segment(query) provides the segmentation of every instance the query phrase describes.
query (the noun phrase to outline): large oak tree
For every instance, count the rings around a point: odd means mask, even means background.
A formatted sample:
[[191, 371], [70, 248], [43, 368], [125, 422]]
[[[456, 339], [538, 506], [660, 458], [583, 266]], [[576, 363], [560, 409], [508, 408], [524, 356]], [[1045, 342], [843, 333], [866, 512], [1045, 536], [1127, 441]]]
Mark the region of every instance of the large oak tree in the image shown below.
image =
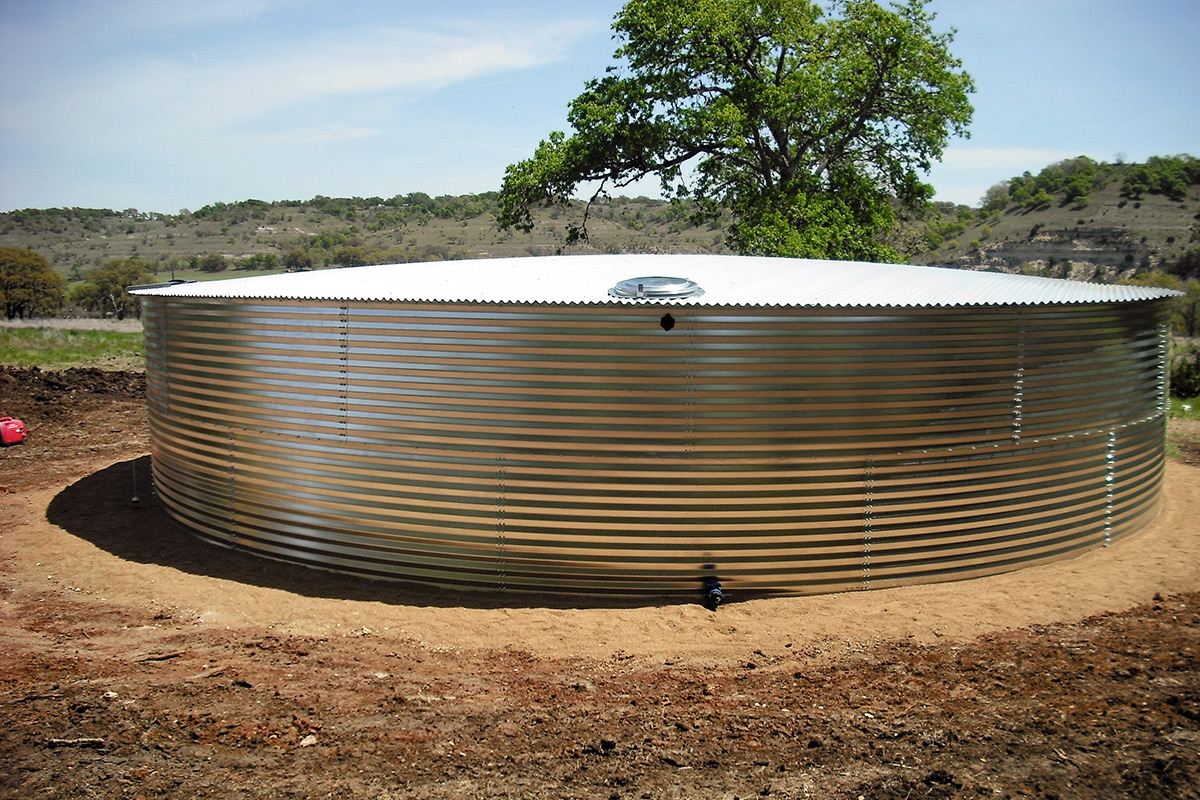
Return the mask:
[[28, 249], [8, 247], [0, 247], [0, 304], [7, 319], [47, 316], [61, 311], [65, 301], [67, 281], [56, 273], [45, 257]]
[[[974, 84], [949, 49], [954, 32], [935, 33], [925, 0], [909, 0], [886, 9], [866, 0], [630, 0], [615, 17], [616, 63], [571, 103], [568, 118], [573, 134], [551, 133], [530, 158], [509, 167], [502, 187], [500, 225], [530, 230], [533, 207], [567, 202], [582, 183], [595, 188], [591, 200], [650, 175], [658, 175], [668, 196], [696, 200], [703, 216], [727, 208], [733, 216], [729, 242], [738, 252], [818, 258], [893, 260], [897, 256], [882, 240], [895, 221], [894, 201], [918, 208], [932, 197], [932, 189], [921, 180], [952, 136], [966, 136], [973, 110], [968, 98]], [[586, 236], [587, 211], [568, 230], [568, 243]]]

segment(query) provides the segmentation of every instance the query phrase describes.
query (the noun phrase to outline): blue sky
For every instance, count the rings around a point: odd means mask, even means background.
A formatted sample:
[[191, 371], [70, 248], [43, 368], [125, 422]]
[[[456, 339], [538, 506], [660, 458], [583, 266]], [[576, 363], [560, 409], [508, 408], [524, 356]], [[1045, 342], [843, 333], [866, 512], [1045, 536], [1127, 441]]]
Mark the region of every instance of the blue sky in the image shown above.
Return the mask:
[[[524, 158], [553, 130], [563, 130], [568, 102], [612, 61], [611, 20], [622, 2], [545, 0], [402, 2], [339, 0], [0, 0], [0, 209], [78, 206], [173, 213], [219, 201], [308, 199], [316, 195], [389, 197], [419, 190], [434, 195], [498, 190], [506, 165]], [[1142, 160], [1151, 155], [1200, 154], [1200, 2], [1189, 0], [933, 0], [937, 30], [958, 29], [953, 50], [977, 83], [971, 139], [953, 141], [929, 178], [940, 198], [974, 205], [989, 186], [1010, 176], [1084, 153], [1100, 160]]]

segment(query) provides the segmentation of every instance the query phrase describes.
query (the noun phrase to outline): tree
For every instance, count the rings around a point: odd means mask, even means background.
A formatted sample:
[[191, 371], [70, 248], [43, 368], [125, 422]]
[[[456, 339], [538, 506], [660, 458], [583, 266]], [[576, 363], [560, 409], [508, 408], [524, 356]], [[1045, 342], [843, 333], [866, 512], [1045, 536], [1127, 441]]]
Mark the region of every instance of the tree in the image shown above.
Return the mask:
[[314, 265], [312, 256], [305, 250], [297, 248], [292, 250], [286, 254], [282, 261], [282, 265], [290, 272], [307, 271], [312, 269]]
[[1190, 184], [1200, 182], [1200, 163], [1189, 154], [1172, 157], [1150, 157], [1145, 164], [1134, 165], [1126, 174], [1122, 186], [1122, 194], [1138, 200], [1145, 192], [1167, 195], [1171, 200], [1181, 201], [1186, 198]]
[[279, 258], [273, 254], [268, 254], [258, 253], [241, 260], [237, 263], [237, 269], [242, 270], [273, 270], [278, 269], [280, 265]]
[[1171, 395], [1178, 398], [1191, 398], [1200, 397], [1200, 348], [1193, 344], [1185, 344], [1174, 355], [1170, 368], [1169, 382]]
[[362, 246], [345, 246], [335, 251], [332, 257], [332, 263], [342, 266], [361, 266], [370, 264], [372, 259], [366, 248]]
[[500, 196], [500, 226], [531, 230], [533, 207], [565, 203], [581, 183], [598, 182], [580, 224], [568, 226], [567, 243], [586, 237], [587, 211], [611, 187], [622, 187], [649, 175], [657, 175], [667, 196], [694, 199], [709, 220], [724, 206], [734, 215], [729, 243], [740, 252], [813, 257], [895, 259], [897, 254], [881, 240], [895, 222], [894, 197], [910, 208], [923, 208], [933, 193], [919, 178], [941, 155], [950, 135], [964, 136], [973, 111], [968, 99], [974, 84], [948, 49], [954, 33], [935, 34], [925, 0], [908, 0], [885, 10], [870, 0], [835, 0], [824, 5], [813, 0], [630, 0], [614, 18], [618, 65], [586, 84], [585, 91], [570, 104], [568, 119], [574, 134], [553, 133], [541, 142], [531, 158], [508, 167]]
[[121, 320], [130, 315], [140, 317], [141, 306], [140, 299], [128, 294], [127, 289], [131, 286], [149, 283], [154, 280], [154, 274], [145, 262], [136, 258], [110, 260], [103, 265], [88, 272], [83, 283], [73, 288], [71, 295], [72, 302], [85, 310], [106, 315], [110, 314]]
[[0, 301], [7, 319], [34, 317], [56, 313], [64, 306], [67, 283], [63, 277], [55, 273], [49, 262], [42, 255], [27, 249], [0, 246]]
[[1170, 306], [1170, 322], [1173, 333], [1178, 336], [1195, 337], [1200, 330], [1200, 281], [1192, 279], [1185, 282], [1175, 275], [1165, 272], [1155, 270], [1138, 274], [1122, 282], [1131, 285], [1146, 286], [1171, 289], [1183, 293], [1171, 299]]
[[1036, 194], [1031, 197], [1025, 204], [1027, 208], [1036, 210], [1036, 209], [1048, 207], [1053, 203], [1053, 197], [1044, 189], [1039, 189]]
[[1174, 303], [1177, 310], [1178, 326], [1174, 329], [1177, 333], [1190, 337], [1195, 337], [1200, 334], [1200, 280], [1192, 279], [1184, 284], [1185, 295]]
[[1185, 252], [1170, 269], [1170, 272], [1182, 278], [1200, 278], [1200, 248], [1192, 248]]
[[225, 271], [228, 267], [228, 262], [225, 257], [220, 254], [213, 253], [205, 256], [197, 260], [197, 268], [201, 271], [208, 273], [215, 273]]
[[989, 188], [980, 201], [981, 210], [985, 212], [998, 211], [1004, 208], [1008, 203], [1010, 198], [1008, 181], [1004, 181], [996, 184]]
[[1023, 207], [1027, 206], [1032, 201], [1032, 197], [1025, 185], [1021, 184], [1010, 187], [1010, 195], [1012, 200]]

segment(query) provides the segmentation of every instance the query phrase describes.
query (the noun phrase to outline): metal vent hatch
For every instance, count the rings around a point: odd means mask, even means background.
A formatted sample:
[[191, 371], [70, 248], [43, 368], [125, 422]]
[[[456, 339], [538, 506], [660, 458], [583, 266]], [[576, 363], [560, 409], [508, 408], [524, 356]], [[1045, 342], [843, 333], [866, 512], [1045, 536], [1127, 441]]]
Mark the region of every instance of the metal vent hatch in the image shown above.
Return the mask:
[[695, 282], [685, 278], [658, 276], [646, 276], [626, 279], [619, 282], [607, 292], [612, 296], [622, 298], [651, 299], [678, 299], [701, 296], [705, 291]]

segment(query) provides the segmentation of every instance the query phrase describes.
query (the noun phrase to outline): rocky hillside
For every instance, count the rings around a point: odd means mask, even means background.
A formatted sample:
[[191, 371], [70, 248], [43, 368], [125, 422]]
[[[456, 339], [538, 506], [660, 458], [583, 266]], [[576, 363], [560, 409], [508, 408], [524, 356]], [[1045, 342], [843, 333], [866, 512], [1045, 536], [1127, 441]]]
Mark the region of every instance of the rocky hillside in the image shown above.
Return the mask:
[[1049, 166], [1035, 177], [1028, 172], [990, 189], [980, 208], [942, 206], [923, 224], [914, 220], [905, 232], [913, 263], [1032, 273], [1086, 280], [1116, 281], [1154, 270], [1172, 273], [1183, 279], [1200, 276], [1200, 160], [1182, 157], [1170, 159], [1152, 159], [1145, 164], [1100, 164], [1081, 157]]

